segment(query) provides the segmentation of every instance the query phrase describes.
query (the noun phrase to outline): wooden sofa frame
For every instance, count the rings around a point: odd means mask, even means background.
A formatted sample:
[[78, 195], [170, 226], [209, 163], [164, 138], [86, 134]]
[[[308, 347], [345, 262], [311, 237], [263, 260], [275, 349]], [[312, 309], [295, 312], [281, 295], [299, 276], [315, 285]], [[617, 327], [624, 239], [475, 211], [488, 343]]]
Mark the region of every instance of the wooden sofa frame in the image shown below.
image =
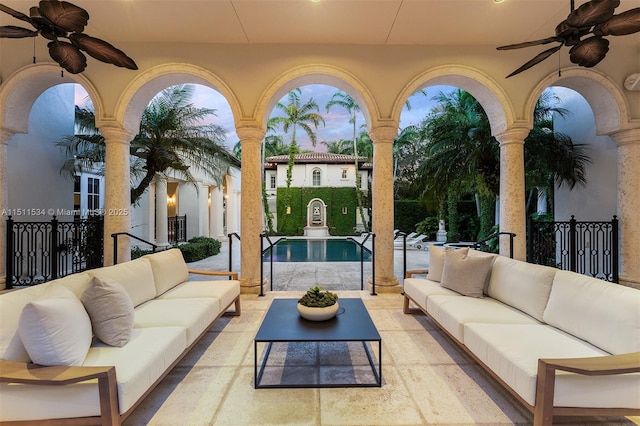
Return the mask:
[[[454, 342], [468, 355], [481, 366], [516, 399], [533, 414], [533, 426], [549, 426], [553, 424], [553, 416], [640, 416], [640, 409], [622, 408], [559, 407], [553, 405], [555, 386], [555, 374], [557, 370], [566, 371], [589, 376], [606, 375], [613, 375], [640, 372], [640, 352], [618, 355], [584, 358], [548, 359], [539, 359], [536, 387], [536, 399], [534, 407], [528, 403], [463, 344], [454, 337], [413, 299], [404, 293], [403, 306], [403, 313], [408, 314], [425, 314]], [[427, 269], [407, 270], [405, 278], [410, 278], [416, 275], [424, 275], [428, 273]], [[410, 303], [414, 304], [416, 308], [410, 308]]]
[[[98, 380], [100, 407], [101, 416], [55, 419], [0, 422], [3, 425], [33, 425], [46, 426], [50, 425], [79, 426], [91, 425], [118, 426], [128, 417], [151, 392], [206, 334], [210, 327], [222, 316], [239, 316], [241, 311], [239, 295], [226, 307], [213, 320], [189, 347], [185, 349], [128, 411], [120, 415], [117, 391], [116, 368], [112, 366], [97, 367], [71, 366], [45, 366], [29, 363], [0, 360], [0, 382], [15, 384], [21, 384], [59, 386], [77, 383], [89, 380]], [[226, 276], [238, 281], [238, 272], [214, 271], [189, 269], [190, 274], [217, 276]], [[234, 311], [226, 312], [233, 304]]]

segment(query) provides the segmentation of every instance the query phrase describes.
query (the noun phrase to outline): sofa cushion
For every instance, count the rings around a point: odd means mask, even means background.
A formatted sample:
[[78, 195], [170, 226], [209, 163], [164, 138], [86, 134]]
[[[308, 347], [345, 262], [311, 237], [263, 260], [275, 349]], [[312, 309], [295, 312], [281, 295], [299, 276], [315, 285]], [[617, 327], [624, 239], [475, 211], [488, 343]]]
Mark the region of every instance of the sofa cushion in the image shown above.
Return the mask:
[[612, 354], [620, 354], [640, 351], [640, 290], [604, 281], [568, 271], [557, 271], [544, 316], [545, 322], [587, 341]]
[[[130, 409], [134, 404], [165, 371], [186, 348], [186, 329], [179, 327], [133, 329], [130, 341], [125, 347], [119, 348], [110, 346], [97, 342], [89, 350], [84, 365], [89, 366], [114, 365], [116, 369], [119, 409], [120, 415]], [[0, 382], [0, 421], [36, 420], [58, 418], [99, 416], [100, 408], [97, 380], [62, 386], [10, 385]]]
[[477, 323], [526, 324], [539, 324], [539, 322], [530, 316], [514, 308], [510, 307], [490, 298], [485, 298], [481, 299], [458, 296], [431, 296], [427, 298], [427, 311], [432, 318], [436, 321], [450, 334], [459, 341], [463, 342], [464, 325], [468, 323], [479, 322]]
[[89, 315], [95, 336], [101, 341], [111, 346], [122, 347], [128, 342], [133, 328], [134, 316], [134, 307], [125, 289], [118, 283], [112, 280], [93, 277], [87, 288], [80, 298]]
[[155, 299], [135, 308], [135, 315], [134, 328], [139, 328], [177, 326], [186, 328], [187, 346], [191, 345], [211, 324], [220, 312], [220, 302], [218, 298], [202, 298], [180, 299]]
[[219, 299], [220, 309], [226, 309], [240, 294], [240, 288], [239, 281], [235, 280], [213, 280], [211, 281], [190, 281], [180, 284], [158, 297], [159, 300], [168, 299], [200, 298], [202, 297]]
[[111, 266], [101, 268], [90, 271], [92, 276], [96, 276], [102, 279], [111, 279], [121, 284], [127, 292], [134, 306], [138, 305], [152, 299], [156, 296], [156, 291], [153, 272], [149, 260], [144, 257], [134, 260]]
[[143, 256], [150, 261], [153, 272], [156, 291], [156, 295], [162, 294], [177, 285], [188, 280], [189, 276], [188, 268], [184, 260], [182, 253], [179, 249], [175, 248]]
[[[432, 244], [429, 247], [429, 271], [426, 279], [433, 281], [440, 282], [442, 277], [442, 273], [444, 268], [445, 257], [445, 253], [454, 249], [447, 248]], [[466, 255], [468, 251], [468, 248], [462, 248], [457, 250]]]
[[441, 282], [442, 287], [448, 288], [465, 296], [480, 298], [484, 297], [484, 288], [488, 279], [494, 259], [491, 257], [470, 257], [460, 250], [450, 250], [445, 252], [445, 259]]
[[[475, 257], [490, 258], [494, 261], [499, 255], [494, 253], [490, 253], [479, 250], [469, 248], [467, 255], [469, 257]], [[487, 277], [483, 291], [484, 295], [488, 295], [488, 288], [491, 276], [490, 272]], [[493, 267], [493, 261], [492, 264]]]
[[[464, 334], [464, 345], [528, 403], [535, 404], [537, 368], [539, 358], [552, 358], [595, 357], [609, 354], [575, 337], [547, 325], [486, 324], [470, 323], [465, 325]], [[640, 373], [591, 377], [565, 372], [557, 371], [554, 400], [555, 406], [610, 408], [619, 407], [640, 408]]]
[[543, 314], [548, 300], [551, 287], [557, 269], [545, 266], [532, 264], [502, 256], [498, 256], [494, 262], [489, 283], [488, 294], [493, 298], [522, 311], [542, 322]]
[[20, 315], [18, 331], [21, 339], [31, 360], [35, 363], [43, 365], [65, 365], [72, 366], [82, 365], [91, 344], [92, 336], [91, 322], [85, 308], [75, 295], [68, 288], [61, 286], [50, 286], [40, 297], [25, 305]]
[[441, 286], [440, 283], [421, 278], [406, 278], [404, 281], [403, 292], [407, 295], [421, 307], [426, 310], [428, 297], [435, 295], [439, 295], [460, 296], [459, 293], [452, 291]]

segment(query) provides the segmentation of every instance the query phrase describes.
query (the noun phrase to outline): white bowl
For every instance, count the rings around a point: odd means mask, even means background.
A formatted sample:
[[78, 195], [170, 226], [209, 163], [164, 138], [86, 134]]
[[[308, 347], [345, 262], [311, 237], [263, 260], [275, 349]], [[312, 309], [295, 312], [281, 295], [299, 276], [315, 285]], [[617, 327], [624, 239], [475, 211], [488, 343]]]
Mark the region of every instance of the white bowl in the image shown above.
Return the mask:
[[337, 314], [339, 308], [339, 304], [337, 301], [335, 304], [330, 306], [324, 307], [309, 307], [302, 305], [299, 302], [297, 305], [297, 309], [300, 315], [304, 318], [311, 321], [323, 321], [328, 320], [332, 318]]

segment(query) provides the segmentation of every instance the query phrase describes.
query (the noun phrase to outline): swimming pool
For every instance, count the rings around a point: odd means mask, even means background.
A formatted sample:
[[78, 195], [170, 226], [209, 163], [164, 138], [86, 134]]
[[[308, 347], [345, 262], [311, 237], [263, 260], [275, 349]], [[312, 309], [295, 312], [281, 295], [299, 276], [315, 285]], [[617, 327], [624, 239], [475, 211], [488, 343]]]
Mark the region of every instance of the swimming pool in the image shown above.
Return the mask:
[[[277, 241], [273, 247], [273, 262], [360, 262], [362, 249], [356, 242], [350, 239], [333, 238], [329, 239], [288, 239], [284, 238]], [[371, 253], [369, 249], [364, 248], [364, 261], [371, 261]], [[264, 260], [269, 261], [271, 257], [271, 249], [266, 249], [264, 255]]]

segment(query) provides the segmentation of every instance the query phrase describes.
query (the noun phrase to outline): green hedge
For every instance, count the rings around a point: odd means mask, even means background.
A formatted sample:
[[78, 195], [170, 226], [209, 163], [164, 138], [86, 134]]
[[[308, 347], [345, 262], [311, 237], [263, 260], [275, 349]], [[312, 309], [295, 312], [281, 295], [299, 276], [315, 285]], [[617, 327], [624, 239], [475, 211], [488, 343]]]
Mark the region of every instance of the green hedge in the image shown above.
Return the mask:
[[178, 247], [181, 251], [186, 262], [192, 262], [204, 259], [208, 257], [216, 255], [220, 252], [221, 242], [215, 239], [207, 237], [194, 237], [185, 244], [179, 245]]
[[[307, 219], [307, 205], [312, 199], [319, 198], [327, 205], [327, 223], [331, 235], [353, 235], [356, 224], [356, 211], [357, 205], [355, 188], [336, 188], [332, 187], [314, 188], [305, 188], [294, 187], [290, 188], [277, 188], [277, 233], [283, 235], [303, 235]], [[284, 204], [285, 194], [287, 190], [291, 193], [290, 214], [286, 214], [286, 208]], [[343, 207], [346, 207], [347, 214], [343, 214]]]
[[416, 226], [426, 218], [428, 213], [425, 204], [417, 200], [394, 200], [394, 228], [406, 233], [410, 233], [416, 231]]
[[[180, 249], [186, 262], [192, 262], [200, 260], [219, 254], [221, 246], [221, 241], [207, 237], [194, 237], [184, 244], [173, 246]], [[153, 252], [151, 249], [141, 249], [137, 247], [133, 247], [131, 250], [131, 258], [132, 260]]]

